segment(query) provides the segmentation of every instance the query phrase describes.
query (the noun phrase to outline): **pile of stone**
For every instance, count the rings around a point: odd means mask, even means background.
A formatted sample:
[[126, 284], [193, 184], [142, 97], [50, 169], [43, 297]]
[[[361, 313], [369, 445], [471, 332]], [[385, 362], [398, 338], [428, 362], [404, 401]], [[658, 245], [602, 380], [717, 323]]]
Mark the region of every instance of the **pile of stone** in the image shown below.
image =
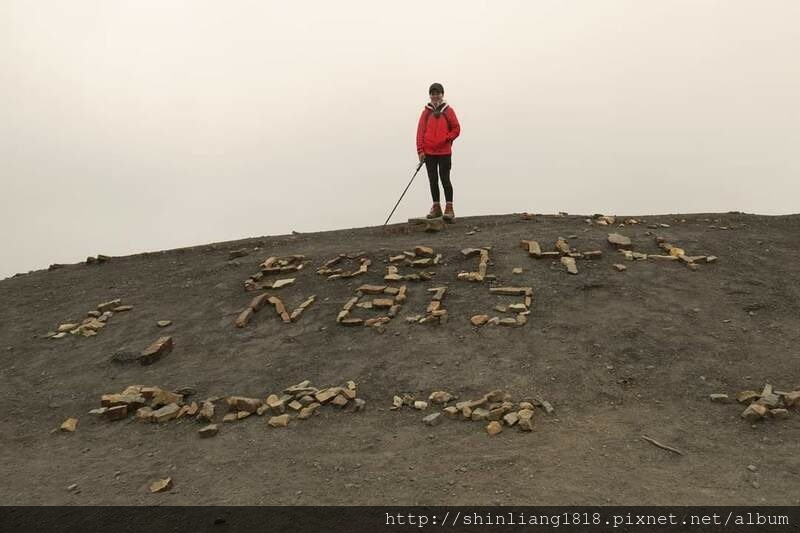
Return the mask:
[[395, 395], [390, 410], [398, 410], [406, 406], [419, 410], [426, 410], [431, 405], [436, 405], [440, 410], [424, 417], [423, 421], [426, 425], [433, 426], [439, 424], [443, 418], [466, 421], [486, 423], [485, 430], [489, 435], [497, 435], [503, 431], [503, 427], [517, 427], [522, 431], [532, 431], [534, 424], [533, 417], [536, 407], [542, 408], [549, 414], [555, 411], [550, 403], [538, 397], [533, 400], [515, 403], [510, 395], [500, 390], [494, 390], [475, 400], [467, 400], [457, 401], [458, 397], [446, 391], [435, 391], [430, 394], [427, 401], [417, 400], [413, 394], [406, 393], [401, 395]]
[[491, 247], [476, 248], [467, 248], [461, 250], [461, 254], [466, 258], [474, 256], [479, 256], [479, 261], [478, 270], [469, 272], [461, 271], [457, 274], [457, 279], [462, 280], [480, 282], [487, 280], [491, 281], [496, 279], [496, 275], [487, 274], [488, 265], [490, 264], [490, 253]]
[[[656, 244], [667, 254], [665, 255], [640, 253], [632, 250], [632, 243], [630, 238], [617, 233], [608, 234], [608, 241], [612, 246], [616, 247], [627, 261], [644, 261], [648, 260], [665, 261], [679, 261], [686, 265], [690, 270], [698, 270], [700, 262], [712, 263], [717, 260], [717, 256], [687, 256], [685, 250], [670, 243], [663, 237], [655, 237]], [[625, 270], [624, 265], [614, 265], [617, 270], [621, 271]]]
[[596, 224], [605, 226], [609, 225], [613, 225], [617, 221], [615, 216], [604, 215], [600, 214], [596, 214], [593, 219]]
[[275, 311], [284, 323], [295, 322], [302, 314], [316, 299], [315, 294], [309, 297], [290, 313], [281, 299], [276, 296], [266, 293], [262, 293], [252, 299], [248, 306], [239, 314], [234, 323], [235, 327], [239, 328], [243, 328], [248, 325], [255, 313], [268, 304], [272, 305]]
[[684, 250], [667, 242], [666, 238], [656, 236], [655, 240], [657, 244], [668, 255], [650, 255], [649, 259], [680, 261], [684, 264], [691, 270], [698, 270], [700, 262], [712, 263], [717, 260], [717, 256], [687, 256]]
[[408, 224], [404, 227], [407, 233], [414, 231], [423, 231], [431, 233], [442, 231], [445, 225], [442, 218], [426, 219], [428, 218], [408, 218]]
[[507, 317], [503, 318], [496, 316], [491, 317], [487, 314], [475, 315], [470, 318], [472, 325], [479, 327], [487, 325], [521, 326], [525, 325], [533, 303], [533, 291], [532, 287], [490, 287], [490, 294], [509, 296], [520, 295], [524, 295], [524, 300], [507, 306], [496, 306], [494, 309], [500, 312], [512, 312], [516, 313], [516, 318]]
[[111, 421], [125, 419], [130, 415], [134, 414], [138, 420], [153, 422], [165, 422], [172, 419], [196, 415], [199, 409], [198, 403], [194, 402], [186, 406], [183, 401], [184, 395], [174, 392], [167, 391], [158, 387], [150, 387], [139, 385], [131, 385], [119, 393], [105, 394], [101, 396], [101, 407], [90, 411], [90, 414], [97, 415]]
[[596, 250], [581, 252], [571, 248], [567, 240], [559, 236], [555, 243], [555, 251], [542, 251], [541, 247], [538, 241], [532, 240], [522, 240], [520, 243], [523, 248], [527, 250], [529, 256], [537, 259], [548, 258], [554, 259], [559, 257], [561, 263], [569, 274], [577, 275], [578, 271], [576, 261], [578, 259], [598, 259], [602, 257], [602, 251]]
[[398, 265], [403, 265], [418, 268], [424, 268], [432, 266], [438, 266], [442, 258], [442, 254], [435, 254], [432, 248], [424, 246], [416, 246], [413, 251], [404, 251], [399, 254], [390, 256], [388, 260], [391, 264], [387, 266], [387, 273], [384, 277], [384, 281], [426, 281], [431, 279], [436, 273], [425, 271], [402, 275], [400, 274]]
[[244, 282], [245, 290], [250, 291], [265, 289], [277, 289], [292, 284], [296, 279], [290, 278], [273, 281], [264, 280], [265, 276], [295, 272], [303, 269], [308, 262], [303, 255], [290, 255], [292, 256], [280, 257], [270, 256], [260, 266], [260, 271], [250, 277]]
[[92, 264], [101, 264], [109, 261], [112, 257], [102, 254], [98, 254], [96, 257], [92, 256], [87, 257], [85, 262], [87, 265]]
[[[374, 327], [383, 326], [396, 316], [407, 297], [405, 285], [398, 287], [365, 284], [358, 287], [356, 295], [345, 302], [336, 319], [338, 323], [344, 326], [357, 326]], [[387, 314], [368, 319], [363, 319], [349, 316], [355, 308], [364, 309], [385, 309]], [[367, 301], [360, 301], [367, 295], [378, 296]]]
[[[343, 410], [349, 407], [355, 412], [364, 410], [366, 401], [357, 397], [356, 382], [349, 381], [343, 386], [317, 389], [307, 380], [283, 390], [282, 394], [270, 394], [264, 399], [240, 396], [214, 397], [198, 402], [185, 402], [182, 391], [169, 392], [158, 387], [147, 387], [140, 385], [131, 385], [120, 394], [106, 394], [101, 396], [101, 407], [89, 412], [111, 421], [124, 419], [135, 413], [136, 420], [155, 423], [163, 423], [184, 418], [192, 418], [206, 425], [197, 431], [202, 438], [217, 435], [219, 428], [215, 422], [219, 419], [224, 423], [237, 422], [253, 415], [260, 416], [271, 415], [267, 422], [270, 427], [287, 427], [292, 419], [305, 420], [314, 416], [323, 405], [331, 405]], [[223, 414], [218, 411], [215, 402], [220, 403], [224, 400], [227, 412]]]
[[69, 333], [73, 335], [80, 335], [84, 337], [89, 337], [97, 335], [100, 330], [107, 325], [107, 321], [116, 313], [126, 312], [132, 310], [134, 306], [128, 305], [123, 305], [121, 299], [117, 299], [98, 304], [96, 308], [87, 313], [88, 317], [79, 323], [70, 321], [59, 325], [56, 331], [49, 332], [44, 336], [47, 338], [59, 339], [64, 337]]
[[309, 261], [306, 260], [304, 255], [290, 255], [292, 256], [280, 257], [270, 256], [260, 266], [262, 274], [269, 275], [301, 270]]
[[[609, 243], [617, 249], [623, 256], [626, 261], [633, 261], [648, 260], [648, 255], [646, 254], [632, 251], [632, 242], [629, 237], [616, 233], [610, 233], [607, 238]], [[613, 265], [616, 270], [621, 272], [626, 270], [625, 265], [619, 264], [615, 264]]]
[[428, 292], [433, 293], [432, 299], [427, 308], [425, 315], [414, 315], [406, 318], [406, 322], [423, 324], [428, 323], [441, 323], [447, 320], [448, 313], [446, 309], [442, 308], [442, 302], [448, 287], [436, 287], [428, 289]]
[[[740, 416], [751, 424], [764, 419], [784, 419], [788, 417], [790, 408], [800, 408], [800, 389], [789, 392], [775, 391], [771, 384], [765, 384], [761, 392], [750, 390], [742, 391], [736, 395], [736, 399], [739, 403], [748, 405]], [[710, 401], [727, 404], [730, 400], [727, 394], [711, 394]]]
[[594, 224], [602, 226], [610, 226], [618, 223], [619, 228], [628, 225], [635, 225], [643, 222], [644, 221], [633, 218], [626, 219], [622, 222], [619, 222], [620, 218], [615, 216], [599, 214], [595, 214], [593, 217], [585, 220], [586, 224]]
[[256, 409], [255, 414], [262, 415], [268, 413], [274, 415], [267, 421], [271, 427], [287, 427], [291, 419], [306, 420], [317, 414], [319, 409], [325, 405], [330, 405], [342, 410], [349, 407], [355, 412], [362, 411], [366, 404], [365, 400], [357, 397], [357, 387], [354, 381], [348, 381], [345, 385], [341, 386], [318, 389], [312, 386], [309, 379], [283, 390], [281, 395], [272, 394], [268, 396], [263, 404]]
[[[317, 274], [325, 276], [329, 279], [349, 278], [366, 273], [371, 264], [371, 260], [365, 257], [365, 252], [356, 252], [358, 253], [346, 254], [343, 253], [338, 256], [325, 262], [321, 267], [317, 269]], [[354, 260], [358, 260], [359, 264], [359, 268], [352, 271], [345, 271], [340, 268], [333, 268], [338, 264], [345, 259]]]

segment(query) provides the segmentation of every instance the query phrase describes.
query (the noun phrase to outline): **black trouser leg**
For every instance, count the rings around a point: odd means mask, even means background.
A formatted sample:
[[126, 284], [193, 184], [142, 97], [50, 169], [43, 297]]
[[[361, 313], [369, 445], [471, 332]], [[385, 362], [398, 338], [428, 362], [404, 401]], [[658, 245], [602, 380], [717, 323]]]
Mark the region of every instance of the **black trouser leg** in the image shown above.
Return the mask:
[[450, 179], [450, 173], [452, 161], [451, 160], [451, 155], [439, 156], [439, 174], [444, 191], [446, 202], [453, 202], [453, 190]]
[[438, 182], [438, 156], [430, 155], [426, 155], [425, 162], [427, 172], [429, 180], [431, 195], [434, 203], [440, 202], [440, 194]]
[[426, 155], [425, 163], [430, 185], [431, 195], [434, 202], [440, 202], [440, 194], [438, 182], [441, 180], [447, 202], [453, 202], [453, 190], [450, 178], [450, 172], [452, 164], [452, 160], [451, 155]]

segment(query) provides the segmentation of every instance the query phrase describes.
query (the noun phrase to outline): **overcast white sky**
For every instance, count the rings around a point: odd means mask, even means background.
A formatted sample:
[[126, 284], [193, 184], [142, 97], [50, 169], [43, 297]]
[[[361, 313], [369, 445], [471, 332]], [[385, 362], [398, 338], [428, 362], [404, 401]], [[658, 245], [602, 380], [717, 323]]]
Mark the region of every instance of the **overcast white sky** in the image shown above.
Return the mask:
[[[452, 175], [457, 216], [518, 212], [640, 214], [739, 210], [764, 214], [798, 213], [800, 157], [800, 2], [793, 0], [593, 0], [338, 2], [116, 0], [25, 1], [0, 1], [0, 277], [101, 253], [117, 255], [254, 236], [382, 224], [416, 166], [414, 131], [431, 82], [440, 81], [462, 124], [462, 136], [455, 142]], [[423, 169], [392, 220], [425, 214], [431, 205]]]

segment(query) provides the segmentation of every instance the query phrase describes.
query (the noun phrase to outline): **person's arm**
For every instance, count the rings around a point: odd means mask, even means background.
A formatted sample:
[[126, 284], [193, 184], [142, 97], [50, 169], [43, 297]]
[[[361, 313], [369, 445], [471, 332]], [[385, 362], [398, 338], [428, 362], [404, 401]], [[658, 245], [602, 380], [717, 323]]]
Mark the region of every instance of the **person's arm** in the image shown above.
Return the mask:
[[423, 143], [424, 134], [426, 126], [426, 116], [427, 108], [422, 113], [419, 120], [417, 129], [416, 140], [416, 145], [418, 156], [421, 162], [424, 158]]
[[447, 141], [451, 143], [459, 136], [461, 131], [460, 124], [454, 111], [452, 107], [448, 107], [448, 109], [444, 112], [448, 114], [450, 130], [447, 136]]

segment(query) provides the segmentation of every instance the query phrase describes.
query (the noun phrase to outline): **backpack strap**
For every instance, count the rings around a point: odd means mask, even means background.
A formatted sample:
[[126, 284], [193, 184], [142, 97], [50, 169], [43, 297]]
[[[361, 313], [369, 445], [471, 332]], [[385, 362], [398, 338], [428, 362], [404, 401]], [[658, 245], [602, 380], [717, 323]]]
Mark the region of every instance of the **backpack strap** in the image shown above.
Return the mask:
[[[448, 127], [448, 131], [452, 130], [452, 128], [450, 120], [447, 113], [446, 112], [449, 108], [449, 104], [441, 114], [444, 116]], [[426, 128], [428, 122], [430, 118], [434, 113], [432, 109], [430, 107], [426, 106], [427, 113], [426, 120]]]

